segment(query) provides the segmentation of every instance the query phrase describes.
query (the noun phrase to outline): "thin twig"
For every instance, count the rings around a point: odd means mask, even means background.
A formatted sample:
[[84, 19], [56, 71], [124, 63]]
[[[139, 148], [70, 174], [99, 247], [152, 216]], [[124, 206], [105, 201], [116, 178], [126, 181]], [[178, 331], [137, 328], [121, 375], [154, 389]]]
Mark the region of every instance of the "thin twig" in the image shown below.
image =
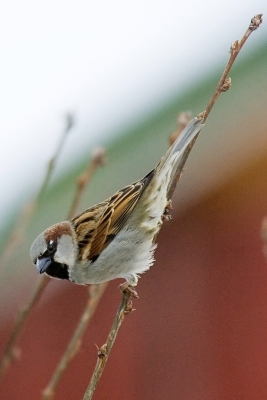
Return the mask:
[[106, 343], [99, 349], [98, 353], [98, 357], [94, 371], [89, 385], [82, 400], [88, 400], [92, 399], [93, 394], [101, 377], [108, 359], [109, 355], [114, 343], [118, 333], [120, 327], [124, 319], [125, 315], [131, 312], [131, 306], [130, 295], [131, 295], [129, 291], [125, 291], [122, 296], [122, 299], [114, 321], [107, 339]]
[[236, 40], [230, 48], [230, 57], [228, 61], [224, 71], [220, 79], [215, 91], [210, 100], [204, 112], [204, 117], [203, 122], [205, 122], [210, 112], [221, 92], [227, 91], [231, 85], [231, 79], [227, 77], [234, 62], [246, 41], [252, 32], [258, 28], [262, 22], [262, 14], [257, 14], [252, 18], [248, 28], [240, 41]]
[[[89, 385], [82, 400], [88, 400], [92, 399], [96, 387], [101, 377], [111, 349], [113, 345], [120, 327], [123, 321], [125, 313], [123, 312], [127, 307], [129, 299], [125, 293], [113, 324], [107, 341], [105, 345], [103, 345], [98, 353], [98, 359]], [[252, 19], [248, 29], [240, 42], [236, 41], [232, 47], [231, 45], [231, 55], [229, 60], [215, 91], [208, 104], [204, 112], [198, 115], [199, 119], [205, 122], [213, 106], [221, 93], [229, 89], [231, 81], [227, 76], [239, 52], [252, 31], [256, 29], [262, 23], [262, 14], [258, 14]], [[180, 178], [186, 161], [198, 135], [197, 135], [187, 148], [180, 160], [174, 179], [174, 184], [170, 186], [166, 198], [171, 199], [176, 185]]]
[[7, 344], [5, 349], [4, 354], [1, 360], [0, 369], [0, 378], [4, 374], [11, 363], [16, 357], [18, 353], [17, 349], [15, 345], [18, 337], [24, 325], [25, 321], [27, 317], [34, 305], [36, 303], [47, 284], [49, 278], [45, 275], [44, 278], [39, 280], [38, 284], [33, 295], [28, 303], [18, 314], [16, 322]]
[[[43, 393], [43, 400], [49, 400], [53, 398], [55, 391], [64, 372], [71, 360], [77, 352], [84, 332], [106, 288], [107, 282], [99, 285], [94, 285], [98, 288], [90, 293], [90, 298], [88, 301], [84, 311], [66, 350], [58, 364], [49, 383]], [[69, 219], [75, 214], [78, 204], [84, 191], [85, 187], [95, 171], [97, 167], [104, 165], [106, 162], [105, 149], [99, 148], [94, 151], [92, 160], [85, 171], [77, 180], [77, 188], [75, 197], [72, 204], [68, 218]]]
[[53, 398], [55, 391], [64, 371], [67, 367], [70, 361], [78, 351], [80, 346], [82, 336], [89, 322], [94, 314], [98, 304], [105, 290], [107, 283], [105, 283], [98, 285], [92, 285], [89, 290], [90, 294], [87, 304], [73, 335], [69, 343], [63, 356], [57, 366], [49, 383], [43, 393], [43, 400], [49, 400]]
[[48, 166], [45, 178], [37, 196], [36, 203], [38, 204], [42, 198], [47, 188], [57, 161], [58, 160], [61, 153], [67, 136], [74, 124], [74, 118], [72, 114], [68, 113], [66, 116], [66, 125], [62, 135], [61, 139], [55, 152], [55, 154], [50, 160], [48, 164]]
[[[226, 91], [230, 88], [231, 84], [231, 78], [227, 78], [235, 60], [246, 41], [252, 32], [258, 28], [262, 22], [262, 14], [258, 14], [252, 18], [249, 26], [245, 33], [240, 41], [236, 40], [230, 48], [230, 57], [227, 63], [222, 75], [216, 88], [205, 110], [197, 116], [200, 120], [201, 118], [204, 124], [214, 105], [218, 98], [221, 93]], [[181, 158], [174, 177], [173, 182], [169, 189], [167, 197], [170, 200], [178, 182], [182, 174], [184, 167], [186, 161], [197, 139], [198, 135], [196, 135], [192, 142], [189, 145]]]
[[[78, 350], [83, 334], [102, 296], [106, 288], [107, 283], [96, 285], [94, 285], [90, 291], [90, 297], [72, 337], [68, 345], [51, 378], [49, 383], [43, 392], [43, 399], [48, 400], [53, 398], [56, 389], [65, 369]], [[68, 215], [68, 219], [71, 219], [77, 211], [77, 207], [80, 201], [86, 187], [91, 179], [93, 174], [98, 167], [103, 166], [106, 162], [106, 156], [104, 148], [95, 148], [92, 158], [87, 168], [77, 179], [77, 183], [76, 192]]]
[[[66, 124], [58, 146], [53, 157], [51, 159], [48, 164], [46, 173], [39, 191], [36, 197], [35, 201], [25, 206], [22, 211], [17, 223], [10, 237], [2, 254], [0, 262], [4, 264], [6, 263], [10, 255], [14, 253], [21, 242], [27, 227], [33, 214], [48, 186], [57, 161], [65, 143], [66, 137], [73, 125], [73, 117], [71, 114], [67, 114], [66, 119]], [[34, 292], [28, 303], [23, 310], [19, 311], [14, 327], [11, 333], [3, 355], [0, 361], [0, 377], [2, 377], [11, 363], [16, 357], [17, 352], [15, 348], [15, 344], [22, 329], [28, 315], [41, 296], [49, 280], [44, 274], [40, 279]]]
[[[55, 391], [64, 372], [71, 360], [77, 352], [84, 332], [94, 312], [96, 307], [106, 288], [107, 283], [96, 285], [98, 290], [95, 290], [88, 301], [84, 311], [69, 343], [66, 350], [63, 355], [56, 368], [49, 383], [43, 393], [43, 400], [51, 400], [55, 393]], [[84, 191], [85, 187], [95, 171], [97, 167], [104, 165], [106, 162], [105, 149], [99, 148], [95, 150], [92, 160], [85, 171], [77, 180], [77, 187], [76, 194], [73, 201], [68, 218], [69, 219], [73, 216], [76, 211], [79, 202]]]
[[14, 227], [10, 236], [7, 240], [0, 259], [0, 265], [5, 265], [12, 254], [14, 254], [17, 249], [23, 240], [25, 236], [25, 232], [28, 226], [32, 216], [49, 185], [51, 177], [55, 167], [57, 161], [63, 148], [68, 134], [73, 125], [73, 117], [71, 114], [67, 114], [66, 119], [66, 125], [61, 136], [60, 140], [54, 155], [48, 163], [45, 175], [40, 188], [38, 192], [34, 201], [30, 202], [23, 207], [17, 219], [17, 222]]
[[77, 211], [77, 207], [80, 202], [81, 198], [88, 183], [91, 179], [95, 171], [98, 167], [103, 166], [106, 162], [106, 157], [105, 150], [102, 148], [96, 148], [93, 153], [91, 161], [88, 166], [86, 170], [77, 178], [77, 186], [76, 193], [69, 211], [68, 218], [69, 220], [75, 215]]
[[[18, 352], [16, 350], [15, 345], [19, 335], [26, 321], [28, 315], [39, 300], [45, 288], [50, 281], [50, 279], [44, 274], [40, 279], [37, 285], [33, 294], [28, 303], [23, 310], [19, 312], [13, 329], [6, 347], [2, 358], [0, 364], [0, 378], [4, 373], [10, 364], [16, 357], [15, 357]], [[104, 162], [104, 150], [98, 150], [93, 153], [93, 161], [90, 161], [90, 166], [93, 162], [95, 166], [94, 171], [98, 166], [103, 165], [100, 159]], [[86, 186], [89, 182], [91, 175], [86, 177], [82, 190], [78, 184], [77, 189], [74, 198], [80, 200]], [[52, 171], [51, 164], [53, 169], [57, 158], [59, 153], [59, 148], [58, 150], [56, 159], [54, 156], [54, 161], [49, 163], [50, 167], [50, 175]], [[42, 191], [44, 192], [45, 185], [42, 185]], [[76, 206], [78, 205], [78, 201], [76, 200]], [[62, 146], [64, 141], [61, 141]], [[70, 218], [72, 216], [69, 212]]]

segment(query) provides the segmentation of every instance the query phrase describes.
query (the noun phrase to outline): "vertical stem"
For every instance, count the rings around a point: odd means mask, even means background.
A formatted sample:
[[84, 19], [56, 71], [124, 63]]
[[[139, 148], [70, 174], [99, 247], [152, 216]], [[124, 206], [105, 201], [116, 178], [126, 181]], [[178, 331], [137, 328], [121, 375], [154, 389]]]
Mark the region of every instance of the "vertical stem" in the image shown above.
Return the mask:
[[118, 333], [120, 327], [124, 319], [125, 315], [130, 312], [131, 304], [129, 300], [131, 295], [129, 291], [124, 291], [121, 302], [119, 307], [114, 321], [107, 339], [106, 343], [99, 349], [97, 362], [90, 382], [84, 395], [83, 400], [88, 400], [92, 399], [95, 390], [103, 373], [105, 367], [110, 353]]

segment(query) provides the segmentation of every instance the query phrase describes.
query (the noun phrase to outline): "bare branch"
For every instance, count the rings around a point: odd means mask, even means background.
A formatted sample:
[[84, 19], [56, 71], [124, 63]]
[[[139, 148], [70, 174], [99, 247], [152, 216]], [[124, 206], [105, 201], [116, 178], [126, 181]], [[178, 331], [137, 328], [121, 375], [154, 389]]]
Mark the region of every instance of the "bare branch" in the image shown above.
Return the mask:
[[12, 254], [14, 254], [17, 249], [22, 242], [27, 228], [35, 210], [36, 209], [48, 186], [57, 161], [63, 148], [68, 134], [73, 125], [73, 117], [71, 114], [67, 114], [66, 119], [66, 125], [65, 127], [54, 155], [48, 163], [45, 175], [40, 188], [38, 192], [34, 201], [27, 204], [23, 207], [17, 219], [17, 222], [10, 236], [7, 241], [2, 253], [0, 264], [5, 265]]
[[[44, 274], [39, 280], [38, 284], [28, 303], [23, 310], [19, 312], [13, 329], [6, 347], [2, 358], [0, 362], [0, 377], [4, 374], [11, 362], [15, 359], [15, 355], [17, 354], [15, 347], [16, 342], [29, 314], [39, 300], [45, 288], [50, 281], [50, 279]], [[85, 177], [87, 178], [84, 182], [82, 191], [78, 184], [77, 189], [75, 196], [75, 200], [77, 197], [77, 192], [79, 192], [78, 201], [76, 199], [76, 206], [80, 200], [85, 188], [88, 184], [92, 175]], [[98, 166], [102, 165], [100, 161], [101, 157], [100, 153], [103, 154], [103, 152], [96, 151], [93, 155], [93, 158], [95, 166], [92, 174]], [[92, 164], [91, 160], [89, 165]], [[102, 155], [102, 159], [105, 157]], [[69, 125], [71, 125], [70, 122], [69, 120]], [[59, 154], [59, 151], [56, 153]]]
[[109, 355], [114, 343], [118, 333], [120, 327], [123, 321], [125, 316], [132, 311], [132, 304], [130, 299], [131, 293], [127, 290], [123, 292], [123, 293], [121, 302], [114, 321], [107, 339], [106, 343], [99, 349], [98, 353], [98, 357], [94, 371], [89, 385], [82, 400], [88, 400], [92, 399], [93, 394], [101, 377], [108, 359]]
[[[21, 243], [28, 225], [33, 214], [48, 186], [57, 161], [65, 143], [66, 137], [73, 125], [73, 117], [71, 114], [67, 114], [66, 119], [66, 125], [59, 143], [54, 155], [48, 163], [47, 170], [39, 191], [34, 202], [29, 204], [24, 207], [18, 219], [18, 221], [10, 237], [7, 242], [0, 260], [1, 265], [6, 263], [11, 254], [13, 254]], [[16, 357], [17, 352], [15, 348], [15, 344], [24, 325], [26, 319], [31, 310], [38, 301], [48, 282], [48, 278], [44, 275], [40, 279], [34, 292], [28, 303], [23, 310], [19, 311], [15, 324], [0, 362], [0, 377], [3, 375], [11, 363]]]
[[[52, 399], [59, 382], [65, 370], [68, 366], [71, 360], [77, 352], [84, 332], [105, 290], [107, 284], [104, 283], [99, 285], [92, 285], [90, 292], [90, 297], [83, 313], [65, 352], [63, 355], [56, 368], [49, 383], [43, 393], [43, 399], [48, 400]], [[68, 219], [71, 219], [77, 211], [77, 207], [81, 199], [85, 189], [97, 168], [104, 165], [107, 161], [106, 158], [105, 149], [101, 148], [96, 148], [92, 154], [92, 158], [87, 168], [77, 179], [76, 192], [68, 215]]]
[[227, 77], [232, 67], [235, 60], [242, 48], [248, 38], [252, 32], [258, 28], [262, 22], [262, 14], [258, 14], [252, 18], [248, 28], [240, 41], [236, 40], [230, 48], [230, 57], [225, 68], [217, 86], [215, 91], [212, 96], [204, 112], [203, 118], [204, 116], [203, 122], [205, 122], [210, 112], [221, 92], [227, 91], [231, 85], [231, 79]]
[[33, 307], [36, 303], [47, 285], [49, 279], [45, 274], [39, 281], [37, 286], [30, 300], [26, 306], [20, 311], [19, 311], [15, 325], [11, 333], [3, 355], [0, 365], [0, 377], [2, 377], [6, 371], [13, 360], [17, 358], [18, 350], [16, 347], [16, 342], [20, 333], [21, 333], [23, 327], [26, 319]]
[[68, 134], [74, 124], [74, 118], [72, 114], [68, 113], [66, 116], [66, 125], [59, 143], [54, 156], [50, 159], [45, 177], [36, 199], [36, 203], [38, 204], [43, 196], [47, 188], [49, 183], [56, 164], [58, 160], [63, 148]]
[[[204, 124], [214, 105], [218, 98], [221, 93], [226, 91], [230, 88], [231, 84], [231, 78], [227, 78], [236, 58], [237, 57], [246, 41], [252, 32], [258, 28], [262, 22], [262, 14], [258, 14], [252, 18], [249, 26], [245, 33], [240, 41], [236, 40], [230, 48], [230, 57], [227, 63], [222, 75], [216, 88], [206, 108], [203, 112], [198, 115], [198, 118], [203, 120]], [[198, 136], [198, 134], [189, 145], [181, 158], [173, 180], [173, 184], [171, 185], [169, 189], [167, 198], [170, 200], [183, 171], [186, 161], [191, 151]]]
[[43, 393], [43, 400], [49, 400], [53, 398], [56, 389], [61, 378], [63, 373], [67, 367], [70, 361], [78, 351], [80, 346], [82, 336], [89, 322], [94, 314], [98, 304], [106, 288], [107, 282], [99, 285], [92, 285], [89, 290], [90, 294], [87, 304], [73, 335], [67, 347], [65, 352], [57, 366], [49, 383]]
[[98, 167], [102, 166], [107, 162], [106, 158], [105, 149], [101, 148], [96, 148], [93, 153], [91, 161], [88, 166], [86, 170], [77, 178], [77, 186], [76, 193], [74, 198], [68, 215], [68, 219], [70, 219], [74, 216], [77, 211], [77, 207], [80, 202], [81, 198], [88, 183], [91, 179], [95, 171]]

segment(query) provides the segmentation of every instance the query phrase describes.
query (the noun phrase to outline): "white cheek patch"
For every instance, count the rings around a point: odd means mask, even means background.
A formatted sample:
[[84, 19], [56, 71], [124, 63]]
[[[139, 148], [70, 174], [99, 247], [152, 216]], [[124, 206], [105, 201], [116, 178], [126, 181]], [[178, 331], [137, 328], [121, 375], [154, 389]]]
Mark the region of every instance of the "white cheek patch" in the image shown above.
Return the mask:
[[70, 235], [62, 235], [58, 240], [57, 249], [56, 254], [55, 252], [54, 259], [55, 261], [60, 263], [65, 264], [70, 267], [73, 267], [76, 263], [78, 250], [74, 244], [73, 239]]

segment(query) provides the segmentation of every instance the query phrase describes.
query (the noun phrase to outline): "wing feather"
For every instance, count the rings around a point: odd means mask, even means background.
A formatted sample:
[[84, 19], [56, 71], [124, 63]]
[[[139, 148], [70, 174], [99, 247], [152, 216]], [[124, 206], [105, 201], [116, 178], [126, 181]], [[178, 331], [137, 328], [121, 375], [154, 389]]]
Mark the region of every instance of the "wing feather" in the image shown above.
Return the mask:
[[73, 219], [72, 222], [77, 236], [79, 251], [79, 260], [82, 261], [95, 260], [103, 249], [110, 243], [121, 229], [135, 206], [143, 191], [150, 179], [147, 178], [150, 174], [140, 181], [126, 187], [119, 191], [106, 201], [101, 203], [86, 210]]
[[91, 247], [97, 232], [97, 228], [99, 224], [101, 218], [108, 206], [108, 202], [106, 201], [90, 208], [86, 210], [80, 214], [76, 217], [72, 219], [73, 226], [77, 236], [77, 240], [79, 249], [79, 257], [78, 255], [79, 260], [84, 260], [88, 259], [89, 255], [91, 252]]

